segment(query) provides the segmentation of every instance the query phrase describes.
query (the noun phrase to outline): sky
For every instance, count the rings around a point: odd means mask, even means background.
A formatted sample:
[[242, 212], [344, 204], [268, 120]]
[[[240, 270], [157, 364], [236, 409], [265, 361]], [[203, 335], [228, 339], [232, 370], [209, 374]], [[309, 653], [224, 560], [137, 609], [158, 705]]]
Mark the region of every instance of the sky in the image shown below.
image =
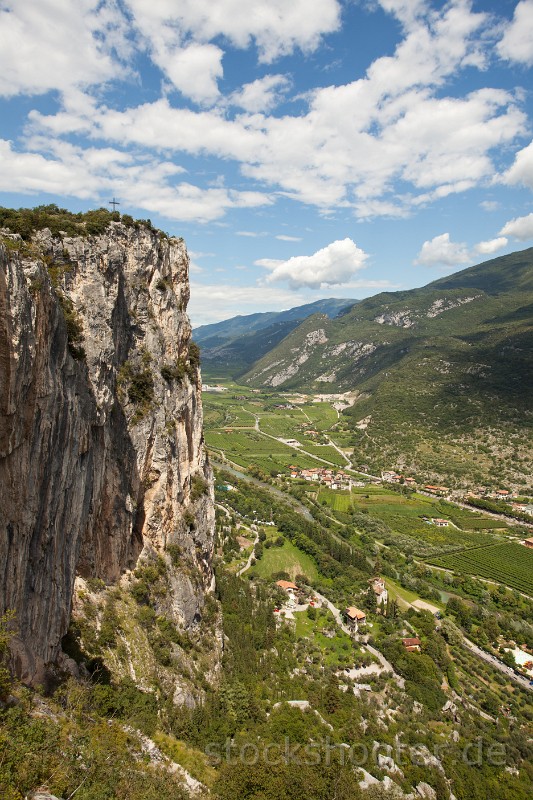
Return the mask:
[[191, 259], [191, 297], [189, 311], [193, 325], [215, 322], [235, 315], [290, 308], [324, 297], [362, 298], [384, 291], [413, 288], [464, 267], [533, 245], [533, 0], [143, 0], [0, 0], [0, 205], [18, 208], [53, 203], [76, 212], [103, 206], [116, 196], [123, 211], [185, 239]]

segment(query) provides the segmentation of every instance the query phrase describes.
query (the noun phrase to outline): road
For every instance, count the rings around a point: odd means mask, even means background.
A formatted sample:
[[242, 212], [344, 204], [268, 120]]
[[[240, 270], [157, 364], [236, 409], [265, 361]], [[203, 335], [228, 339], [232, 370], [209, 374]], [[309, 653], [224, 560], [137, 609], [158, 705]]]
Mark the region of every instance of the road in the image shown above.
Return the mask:
[[250, 554], [245, 565], [237, 571], [236, 576], [240, 576], [250, 568], [252, 560], [254, 557], [254, 552], [255, 546], [259, 541], [259, 534], [257, 530], [255, 533], [255, 537], [251, 553]]
[[529, 679], [515, 673], [514, 670], [506, 665], [494, 656], [481, 649], [474, 643], [465, 637], [463, 637], [463, 644], [472, 652], [497, 669], [509, 678], [520, 684], [524, 688], [533, 691], [533, 688], [530, 684]]
[[[391, 663], [384, 657], [382, 653], [372, 646], [368, 644], [362, 644], [361, 647], [368, 650], [373, 656], [375, 656], [384, 668], [392, 673], [394, 678], [400, 687], [404, 689], [405, 680], [395, 672]], [[352, 634], [348, 627], [344, 624], [341, 611], [327, 598], [314, 590], [313, 594], [330, 610], [341, 630], [352, 638]]]
[[[272, 493], [288, 503], [308, 520], [314, 520], [307, 508], [289, 495], [267, 484], [228, 466], [211, 458], [214, 465], [226, 470], [240, 478], [256, 484]], [[508, 667], [495, 657], [480, 648], [464, 636], [464, 646], [476, 655], [492, 665], [501, 672], [524, 688], [532, 691], [533, 687], [529, 683], [528, 679], [515, 674], [514, 670]], [[327, 598], [314, 592], [316, 596], [324, 602], [331, 611], [342, 630], [350, 635], [350, 633], [342, 621], [342, 613]], [[366, 648], [389, 670], [393, 673], [399, 685], [403, 678], [395, 673], [392, 666], [379, 651], [367, 644]], [[330, 531], [331, 535], [338, 541], [350, 546], [348, 542], [337, 536]]]

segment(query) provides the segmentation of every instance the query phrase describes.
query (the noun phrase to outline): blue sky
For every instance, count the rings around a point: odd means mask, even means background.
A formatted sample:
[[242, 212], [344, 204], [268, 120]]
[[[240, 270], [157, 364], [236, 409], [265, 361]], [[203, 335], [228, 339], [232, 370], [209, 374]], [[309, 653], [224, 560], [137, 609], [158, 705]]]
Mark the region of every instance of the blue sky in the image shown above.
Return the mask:
[[213, 322], [241, 313], [287, 308], [327, 296], [362, 298], [380, 291], [417, 287], [446, 273], [533, 244], [533, 82], [533, 0], [433, 0], [52, 0], [0, 0], [0, 204], [18, 207], [53, 202], [76, 211], [101, 206], [116, 195], [122, 212], [150, 219], [169, 233], [185, 237], [191, 257], [192, 294], [189, 309], [193, 324]]

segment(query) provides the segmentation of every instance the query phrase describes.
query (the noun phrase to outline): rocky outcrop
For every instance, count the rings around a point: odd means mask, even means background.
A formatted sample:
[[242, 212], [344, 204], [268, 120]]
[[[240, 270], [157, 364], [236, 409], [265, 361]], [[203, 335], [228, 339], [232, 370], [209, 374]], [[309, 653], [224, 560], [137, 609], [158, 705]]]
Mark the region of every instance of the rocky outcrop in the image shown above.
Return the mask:
[[176, 621], [189, 626], [200, 615], [204, 593], [212, 583], [211, 563], [214, 522], [212, 479], [203, 444], [201, 396], [197, 351], [192, 343], [186, 308], [189, 297], [188, 258], [183, 240], [168, 237], [145, 226], [127, 226], [115, 221], [103, 235], [70, 238], [41, 231], [30, 245], [4, 230], [0, 244], [0, 607], [15, 611], [17, 632], [13, 646], [15, 669], [24, 680], [39, 684], [60, 653], [61, 639], [68, 628], [75, 574], [116, 582], [125, 570], [133, 568], [142, 552], [164, 552], [171, 545], [178, 546], [183, 569], [173, 571], [171, 605]]

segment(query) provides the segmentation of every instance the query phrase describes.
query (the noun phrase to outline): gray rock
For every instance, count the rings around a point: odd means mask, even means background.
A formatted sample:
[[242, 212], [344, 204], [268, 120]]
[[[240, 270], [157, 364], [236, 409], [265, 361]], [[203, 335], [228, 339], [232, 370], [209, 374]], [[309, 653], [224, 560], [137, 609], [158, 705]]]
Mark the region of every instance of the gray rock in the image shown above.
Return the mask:
[[[166, 612], [183, 625], [193, 625], [201, 613], [204, 593], [211, 586], [214, 519], [212, 476], [202, 438], [201, 383], [197, 366], [187, 362], [192, 329], [185, 311], [189, 297], [188, 258], [183, 240], [165, 238], [155, 231], [113, 223], [104, 235], [56, 239], [47, 231], [39, 232], [31, 252], [4, 247], [0, 235], [0, 610], [15, 609], [17, 634], [12, 649], [15, 671], [28, 684], [46, 683], [48, 668], [57, 662], [62, 638], [68, 627], [75, 574], [115, 582], [125, 570], [133, 568], [141, 553], [163, 552], [168, 543], [180, 545], [184, 569], [173, 571]], [[129, 396], [125, 362], [134, 372], [151, 371], [154, 398], [141, 415]], [[66, 322], [56, 292], [70, 300], [83, 329], [85, 358], [74, 359], [68, 345]], [[164, 380], [160, 367], [178, 362], [188, 367], [182, 379]], [[205, 479], [207, 488], [200, 498], [191, 500], [191, 479], [197, 475]], [[52, 287], [47, 265], [56, 266], [57, 290]], [[74, 666], [65, 660], [62, 667], [74, 672]]]

